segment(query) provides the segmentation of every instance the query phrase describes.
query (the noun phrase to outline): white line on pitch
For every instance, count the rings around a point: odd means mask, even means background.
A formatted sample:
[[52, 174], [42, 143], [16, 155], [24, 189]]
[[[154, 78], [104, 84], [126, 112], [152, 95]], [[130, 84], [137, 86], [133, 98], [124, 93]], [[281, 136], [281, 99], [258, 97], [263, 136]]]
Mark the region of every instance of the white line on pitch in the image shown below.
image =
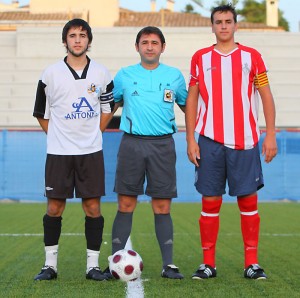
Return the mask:
[[[0, 237], [34, 237], [38, 236], [39, 237], [45, 235], [41, 233], [0, 233]], [[283, 237], [300, 237], [300, 233], [260, 233], [260, 236]], [[62, 236], [84, 236], [84, 233], [61, 233]], [[225, 236], [229, 236], [240, 235], [239, 233], [226, 233]], [[178, 233], [173, 235], [191, 235], [189, 234]], [[110, 236], [112, 234], [105, 233], [102, 235], [106, 236]], [[139, 235], [150, 235], [148, 234], [142, 233]]]
[[[127, 282], [126, 294], [126, 298], [144, 298], [144, 289], [142, 281], [140, 277], [134, 281], [131, 281]], [[133, 249], [132, 245], [131, 238], [129, 237], [125, 246], [125, 249]]]
[[[5, 237], [34, 237], [39, 236], [37, 237], [44, 236], [44, 234], [40, 233], [10, 233], [12, 234], [6, 233], [2, 233], [0, 236]], [[81, 236], [85, 234], [81, 233], [63, 233], [60, 235], [69, 236]]]

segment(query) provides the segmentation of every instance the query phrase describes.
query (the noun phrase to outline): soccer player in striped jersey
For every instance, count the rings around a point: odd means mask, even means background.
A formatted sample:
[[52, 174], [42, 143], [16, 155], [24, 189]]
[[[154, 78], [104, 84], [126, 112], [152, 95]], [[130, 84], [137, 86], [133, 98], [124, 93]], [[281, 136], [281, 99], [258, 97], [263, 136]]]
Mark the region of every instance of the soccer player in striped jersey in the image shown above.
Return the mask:
[[[241, 228], [244, 244], [244, 277], [254, 279], [267, 279], [264, 271], [258, 264], [258, 247], [260, 218], [258, 212], [258, 202], [257, 191], [264, 186], [258, 142], [260, 135], [258, 124], [258, 104], [261, 97], [266, 126], [266, 134], [262, 147], [262, 153], [267, 163], [271, 162], [276, 155], [277, 151], [275, 127], [275, 105], [268, 81], [267, 70], [263, 59], [258, 51], [235, 42], [234, 35], [237, 29], [237, 15], [234, 7], [229, 4], [215, 7], [211, 14], [212, 31], [216, 38], [216, 44], [198, 51], [192, 56], [189, 89], [185, 114], [186, 122], [187, 153], [190, 161], [195, 165], [195, 187], [202, 196], [202, 209], [199, 221], [200, 232], [203, 255], [203, 262], [192, 276], [193, 279], [203, 279], [217, 277], [215, 254], [219, 225], [219, 214], [222, 203], [222, 196], [225, 192], [225, 185], [227, 180], [229, 188], [229, 195], [236, 196], [241, 218]], [[195, 130], [199, 135], [198, 144], [194, 136]]]
[[87, 53], [93, 38], [91, 29], [87, 22], [81, 19], [73, 19], [64, 26], [62, 33], [62, 40], [68, 55], [62, 60], [50, 66], [44, 71], [38, 84], [33, 116], [37, 118], [40, 125], [47, 135], [47, 157], [45, 171], [45, 195], [47, 199], [47, 211], [43, 218], [45, 252], [46, 258], [44, 265], [40, 273], [35, 276], [34, 280], [49, 280], [57, 278], [57, 266], [58, 244], [61, 233], [62, 217], [66, 204], [66, 200], [75, 196], [82, 198], [82, 207], [85, 214], [85, 233], [87, 248], [87, 259], [86, 278], [98, 281], [105, 280], [106, 276], [100, 270], [98, 262], [105, 218], [101, 215], [100, 200], [101, 196], [105, 194], [104, 175], [104, 166], [102, 144], [102, 134], [112, 117], [112, 113], [114, 106], [113, 91], [113, 82], [107, 69], [88, 57]]

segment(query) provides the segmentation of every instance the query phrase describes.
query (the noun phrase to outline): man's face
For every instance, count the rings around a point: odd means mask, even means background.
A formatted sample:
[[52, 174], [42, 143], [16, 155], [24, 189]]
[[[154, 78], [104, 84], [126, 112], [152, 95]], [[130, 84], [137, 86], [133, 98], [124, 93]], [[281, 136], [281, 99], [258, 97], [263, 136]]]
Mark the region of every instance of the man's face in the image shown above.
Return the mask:
[[89, 41], [88, 37], [87, 32], [80, 27], [72, 27], [68, 32], [66, 42], [64, 43], [67, 49], [68, 53], [76, 57], [80, 57], [86, 53], [89, 47]]
[[142, 65], [145, 66], [154, 66], [159, 64], [159, 61], [161, 53], [163, 53], [165, 48], [165, 44], [162, 44], [160, 39], [158, 35], [154, 34], [143, 34], [140, 39], [138, 44], [135, 45], [136, 47], [137, 52], [139, 52], [141, 59]]
[[228, 11], [226, 12], [216, 12], [213, 17], [212, 32], [216, 34], [217, 41], [225, 42], [230, 41], [234, 38], [234, 34], [237, 29], [237, 25], [234, 21], [234, 18], [232, 12]]

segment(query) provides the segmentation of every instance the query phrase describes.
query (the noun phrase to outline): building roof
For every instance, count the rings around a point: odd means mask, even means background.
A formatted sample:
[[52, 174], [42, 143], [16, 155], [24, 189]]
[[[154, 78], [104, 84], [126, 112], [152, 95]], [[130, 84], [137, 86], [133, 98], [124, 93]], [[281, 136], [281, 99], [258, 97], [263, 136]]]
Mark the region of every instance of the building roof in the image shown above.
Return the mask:
[[175, 12], [171, 12], [167, 10], [162, 10], [158, 12], [137, 12], [125, 10], [120, 10], [120, 15], [119, 19], [115, 24], [115, 26], [126, 27], [141, 27], [147, 25], [153, 26], [178, 27], [197, 27], [201, 26], [205, 27], [210, 26], [210, 19], [201, 16], [196, 14], [185, 13]]
[[7, 11], [3, 12], [0, 12], [0, 20], [3, 21], [19, 22], [20, 21], [52, 21], [69, 20], [70, 18], [81, 17], [81, 13], [43, 13], [33, 14], [28, 11]]
[[27, 9], [19, 9], [21, 10], [10, 11], [6, 11], [0, 12], [0, 31], [15, 31], [18, 26], [26, 26], [30, 25], [41, 26], [61, 26], [65, 24], [69, 20], [73, 18], [81, 18], [83, 17], [81, 13], [43, 13], [33, 14]]
[[[120, 8], [119, 20], [113, 26], [120, 27], [141, 27], [150, 25], [160, 27], [211, 27], [210, 18], [202, 16], [198, 14], [189, 13], [173, 12], [169, 10], [163, 9], [158, 12], [137, 12], [126, 9]], [[70, 13], [31, 13], [27, 6], [16, 10], [6, 11], [0, 11], [0, 30], [16, 30], [17, 26], [32, 24], [39, 25], [60, 25], [73, 18], [85, 18], [84, 14], [68, 12]], [[261, 23], [255, 23], [239, 22], [239, 30], [262, 30], [283, 31], [282, 27], [271, 27]]]
[[[122, 27], [141, 27], [149, 25], [149, 26], [166, 27], [211, 27], [211, 21], [209, 17], [204, 17], [198, 14], [189, 13], [173, 12], [166, 10], [161, 10], [158, 12], [136, 12], [124, 9], [120, 9], [120, 16], [119, 20], [115, 24], [115, 26]], [[238, 25], [239, 29], [244, 30], [264, 30], [281, 31], [284, 30], [280, 27], [271, 27], [261, 23], [239, 22]]]

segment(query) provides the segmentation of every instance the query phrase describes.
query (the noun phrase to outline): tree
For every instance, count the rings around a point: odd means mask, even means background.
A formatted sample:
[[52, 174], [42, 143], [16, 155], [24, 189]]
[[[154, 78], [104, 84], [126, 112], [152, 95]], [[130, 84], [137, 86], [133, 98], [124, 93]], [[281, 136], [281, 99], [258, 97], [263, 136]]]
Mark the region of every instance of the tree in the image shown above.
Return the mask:
[[188, 4], [184, 7], [186, 8], [181, 12], [186, 13], [197, 13], [194, 11], [194, 7], [190, 4]]
[[[266, 23], [266, 1], [257, 0], [243, 0], [241, 9], [236, 9], [237, 13], [241, 18], [242, 21], [253, 23]], [[235, 8], [239, 4], [240, 0], [215, 0], [214, 5], [210, 10], [212, 10], [215, 6], [224, 5], [231, 3]], [[283, 13], [279, 8], [278, 13], [279, 25], [287, 31], [289, 31], [289, 25], [288, 21], [284, 18]], [[191, 4], [187, 4], [183, 12], [192, 13], [196, 13], [193, 6]], [[194, 3], [201, 8], [208, 10], [203, 5], [203, 0], [190, 0]]]
[[[237, 10], [237, 13], [241, 16], [243, 21], [255, 23], [266, 23], [266, 1], [264, 0], [260, 2], [253, 0], [244, 0], [243, 3], [243, 8]], [[289, 31], [289, 25], [287, 21], [283, 16], [283, 13], [280, 9], [278, 10], [279, 26], [283, 27], [286, 31]]]
[[289, 31], [290, 30], [288, 21], [284, 18], [283, 13], [279, 8], [279, 26], [283, 27], [286, 31]]
[[266, 5], [264, 0], [262, 3], [260, 3], [254, 0], [244, 0], [243, 4], [243, 8], [237, 10], [237, 13], [242, 16], [242, 20], [247, 22], [258, 23], [266, 23]]
[[[185, 7], [185, 10], [182, 12], [189, 13], [196, 13], [194, 14], [198, 13], [194, 10], [194, 8], [191, 4], [187, 4]], [[202, 0], [190, 0], [200, 7], [203, 8]]]

